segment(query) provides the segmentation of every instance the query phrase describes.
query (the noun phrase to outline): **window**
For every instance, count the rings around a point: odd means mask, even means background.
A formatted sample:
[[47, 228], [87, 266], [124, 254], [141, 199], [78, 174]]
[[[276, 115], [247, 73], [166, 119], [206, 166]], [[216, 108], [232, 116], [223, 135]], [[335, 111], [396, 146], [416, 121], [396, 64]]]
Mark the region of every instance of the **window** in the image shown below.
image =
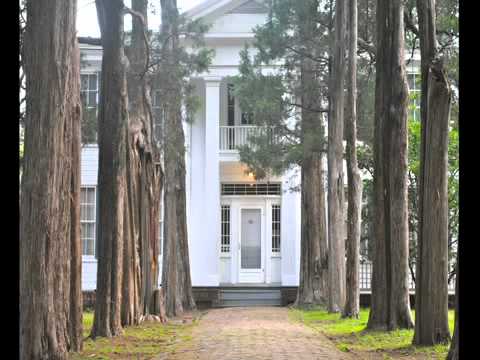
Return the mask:
[[97, 143], [97, 116], [99, 89], [99, 83], [100, 73], [92, 73], [90, 74], [81, 74], [81, 99], [83, 108], [82, 121], [81, 138], [82, 144], [93, 144]]
[[93, 108], [97, 108], [98, 102], [98, 78], [99, 78], [98, 74], [81, 74], [81, 99], [84, 106], [88, 109]]
[[228, 205], [222, 205], [221, 208], [221, 251], [222, 253], [226, 253], [230, 252], [230, 206]]
[[223, 183], [221, 189], [221, 194], [224, 195], [281, 195], [281, 184], [279, 183]]
[[281, 210], [280, 205], [272, 205], [272, 252], [275, 253], [280, 253], [281, 228]]
[[421, 91], [420, 78], [420, 74], [416, 73], [407, 73], [407, 79], [409, 90], [410, 103], [409, 108], [411, 113], [411, 117], [412, 117], [414, 121], [420, 121], [420, 101]]
[[154, 137], [157, 142], [158, 143], [162, 141], [162, 136], [164, 129], [163, 123], [165, 116], [164, 111], [161, 106], [160, 97], [160, 90], [152, 90], [152, 107], [153, 115]]
[[95, 187], [82, 187], [81, 190], [80, 206], [81, 228], [81, 237], [83, 249], [81, 254], [88, 256], [95, 256], [95, 249], [96, 215], [96, 191]]

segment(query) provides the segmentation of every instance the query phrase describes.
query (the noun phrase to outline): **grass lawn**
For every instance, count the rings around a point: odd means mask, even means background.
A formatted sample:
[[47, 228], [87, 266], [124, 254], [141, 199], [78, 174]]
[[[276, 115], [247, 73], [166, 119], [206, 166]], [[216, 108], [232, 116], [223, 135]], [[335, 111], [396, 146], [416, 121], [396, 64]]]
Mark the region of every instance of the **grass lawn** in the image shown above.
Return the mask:
[[[180, 342], [184, 342], [191, 339], [191, 331], [198, 321], [198, 314], [195, 314], [193, 320], [186, 323], [179, 321], [171, 321], [167, 324], [153, 323], [143, 323], [138, 326], [125, 327], [123, 335], [111, 338], [105, 338], [99, 337], [94, 341], [89, 338], [84, 340], [83, 351], [80, 353], [71, 353], [68, 359], [77, 360], [134, 359], [151, 359], [162, 353], [174, 351], [176, 347]], [[84, 338], [87, 338], [93, 324], [93, 312], [84, 312], [83, 316]]]
[[[366, 331], [365, 328], [368, 320], [369, 308], [361, 308], [359, 319], [341, 319], [339, 314], [331, 314], [322, 309], [305, 310], [295, 309], [290, 309], [290, 315], [294, 320], [303, 322], [305, 324], [324, 334], [334, 342], [339, 349], [345, 352], [351, 352], [358, 355], [360, 359], [445, 359], [448, 352], [449, 345], [439, 345], [431, 347], [415, 347], [411, 345], [414, 331], [413, 330], [398, 330], [389, 332], [375, 331]], [[454, 310], [449, 310], [449, 324], [451, 333], [453, 336], [454, 318]], [[412, 311], [413, 319], [415, 316], [414, 310]]]

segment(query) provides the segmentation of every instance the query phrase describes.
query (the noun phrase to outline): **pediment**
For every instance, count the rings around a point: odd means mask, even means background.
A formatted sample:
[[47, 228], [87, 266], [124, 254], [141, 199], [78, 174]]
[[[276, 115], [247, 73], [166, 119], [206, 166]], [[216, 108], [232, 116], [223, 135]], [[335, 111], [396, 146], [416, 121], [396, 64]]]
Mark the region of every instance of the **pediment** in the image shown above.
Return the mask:
[[267, 13], [267, 8], [262, 4], [254, 0], [250, 0], [246, 2], [227, 12], [229, 14], [263, 14]]
[[185, 12], [186, 16], [192, 19], [204, 18], [207, 19], [212, 20], [225, 15], [232, 14], [267, 14], [267, 7], [264, 5], [262, 0], [208, 0]]

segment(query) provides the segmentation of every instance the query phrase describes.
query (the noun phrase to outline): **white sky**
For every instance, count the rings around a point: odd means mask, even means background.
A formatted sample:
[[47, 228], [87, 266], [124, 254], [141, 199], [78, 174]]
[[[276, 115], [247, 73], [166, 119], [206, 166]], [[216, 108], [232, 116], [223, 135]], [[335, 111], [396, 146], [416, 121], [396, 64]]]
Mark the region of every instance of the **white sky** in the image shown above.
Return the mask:
[[[95, 1], [93, 0], [78, 0], [77, 17], [77, 35], [80, 36], [100, 37], [100, 32], [97, 19]], [[154, 29], [158, 29], [160, 22], [160, 0], [154, 0], [152, 3], [155, 13], [155, 14], [149, 12], [148, 17], [149, 28]], [[180, 13], [184, 12], [205, 1], [206, 0], [177, 0], [177, 4]], [[125, 16], [125, 25], [126, 29], [131, 28], [131, 23], [130, 16]], [[125, 3], [128, 7], [130, 5], [130, 1], [126, 0]]]

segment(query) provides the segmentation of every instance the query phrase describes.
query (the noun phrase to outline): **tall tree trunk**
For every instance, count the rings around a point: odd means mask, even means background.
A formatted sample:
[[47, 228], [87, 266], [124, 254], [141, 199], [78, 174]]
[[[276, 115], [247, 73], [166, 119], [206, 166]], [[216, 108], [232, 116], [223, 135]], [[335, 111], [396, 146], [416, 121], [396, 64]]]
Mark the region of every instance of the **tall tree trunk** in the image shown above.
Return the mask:
[[450, 335], [448, 324], [448, 164], [448, 132], [451, 95], [442, 60], [438, 58], [436, 46], [435, 0], [417, 0], [420, 38], [422, 94], [421, 101], [421, 135], [419, 197], [419, 231], [416, 270], [416, 288], [415, 305], [416, 311], [415, 332], [413, 342], [418, 345], [431, 345], [448, 342]]
[[309, 155], [305, 154], [302, 165], [301, 180], [301, 202], [302, 224], [301, 239], [300, 280], [295, 306], [322, 305], [327, 305], [328, 293], [327, 281], [328, 271], [327, 246], [327, 236], [325, 206], [325, 186], [324, 188], [321, 154], [310, 152]]
[[459, 247], [457, 247], [457, 254], [455, 286], [455, 319], [454, 332], [452, 340], [449, 351], [447, 356], [447, 360], [458, 360], [460, 351], [459, 346], [459, 306], [460, 299], [459, 286], [460, 273], [459, 260]]
[[[319, 108], [320, 94], [320, 85], [314, 61], [308, 58], [303, 58], [301, 66], [301, 86], [302, 92], [301, 96], [302, 108], [301, 112], [302, 122], [302, 134], [303, 154], [301, 170], [301, 218], [302, 223], [301, 240], [300, 279], [296, 302], [296, 306], [321, 305], [326, 305], [328, 296], [327, 279], [328, 274], [326, 217], [325, 208], [325, 193], [324, 178], [322, 168], [322, 159], [324, 131], [320, 114], [312, 109]], [[305, 1], [304, 7], [298, 6], [302, 37], [310, 40], [314, 35], [316, 24], [314, 18], [318, 6], [317, 1]]]
[[24, 53], [26, 80], [26, 100], [24, 166], [20, 214], [20, 359], [67, 359], [67, 351], [77, 351], [82, 349], [82, 331], [81, 254], [79, 210], [80, 176], [80, 127], [81, 119], [80, 84], [80, 58], [76, 35], [76, 0], [54, 1], [36, 0], [27, 2], [27, 20]]
[[371, 329], [384, 329], [409, 328], [413, 327], [410, 310], [408, 278], [408, 214], [407, 191], [407, 113], [408, 91], [405, 72], [404, 47], [403, 0], [377, 0], [377, 60], [375, 106], [374, 163], [374, 222], [375, 232], [372, 277], [372, 303], [367, 326]]
[[346, 18], [346, 0], [336, 0], [335, 25], [333, 48], [333, 58], [331, 84], [331, 112], [328, 124], [328, 238], [329, 252], [328, 257], [329, 277], [329, 291], [328, 312], [341, 312], [345, 303], [345, 232], [344, 209], [345, 205], [344, 192], [343, 153], [344, 111], [345, 50]]
[[182, 77], [177, 58], [179, 43], [179, 18], [176, 0], [161, 0], [162, 16], [161, 34], [166, 41], [162, 70], [165, 84], [161, 84], [165, 123], [164, 163], [165, 167], [164, 239], [162, 281], [162, 286], [165, 296], [165, 307], [167, 316], [181, 316], [185, 310], [192, 310], [196, 308], [193, 296], [191, 282], [187, 230], [186, 207], [186, 190], [185, 179], [186, 175], [185, 162], [185, 140], [182, 121], [182, 92], [181, 85]]
[[348, 75], [348, 86], [347, 107], [349, 112], [346, 123], [346, 135], [347, 141], [346, 150], [348, 189], [347, 235], [346, 290], [346, 299], [345, 306], [343, 310], [343, 317], [359, 318], [359, 302], [360, 298], [359, 283], [359, 267], [361, 222], [362, 184], [357, 162], [356, 145], [356, 108], [357, 88], [356, 84], [357, 54], [357, 0], [349, 0], [348, 17], [349, 36], [348, 51], [349, 64]]
[[125, 228], [128, 229], [124, 215], [128, 205], [126, 197], [126, 153], [127, 149], [128, 101], [126, 79], [127, 60], [124, 54], [123, 37], [123, 2], [115, 0], [96, 0], [97, 13], [101, 32], [103, 52], [101, 93], [98, 122], [99, 134], [99, 169], [98, 174], [99, 182], [98, 186], [99, 196], [99, 220], [98, 233], [99, 245], [96, 300], [94, 319], [91, 336], [103, 336], [110, 337], [122, 333], [121, 316], [123, 278], [124, 241]]
[[[126, 160], [127, 164], [127, 189], [125, 207], [124, 269], [123, 275], [122, 314], [122, 326], [137, 324], [146, 316], [149, 320], [148, 314], [156, 314], [154, 292], [158, 291], [159, 223], [160, 196], [163, 183], [163, 175], [160, 164], [160, 157], [153, 135], [153, 121], [151, 108], [150, 91], [146, 73], [149, 54], [147, 40], [147, 0], [132, 0], [132, 33], [131, 44], [128, 50], [129, 68], [127, 76], [129, 108], [129, 122], [128, 127]], [[160, 320], [165, 321], [164, 309], [160, 309]]]

